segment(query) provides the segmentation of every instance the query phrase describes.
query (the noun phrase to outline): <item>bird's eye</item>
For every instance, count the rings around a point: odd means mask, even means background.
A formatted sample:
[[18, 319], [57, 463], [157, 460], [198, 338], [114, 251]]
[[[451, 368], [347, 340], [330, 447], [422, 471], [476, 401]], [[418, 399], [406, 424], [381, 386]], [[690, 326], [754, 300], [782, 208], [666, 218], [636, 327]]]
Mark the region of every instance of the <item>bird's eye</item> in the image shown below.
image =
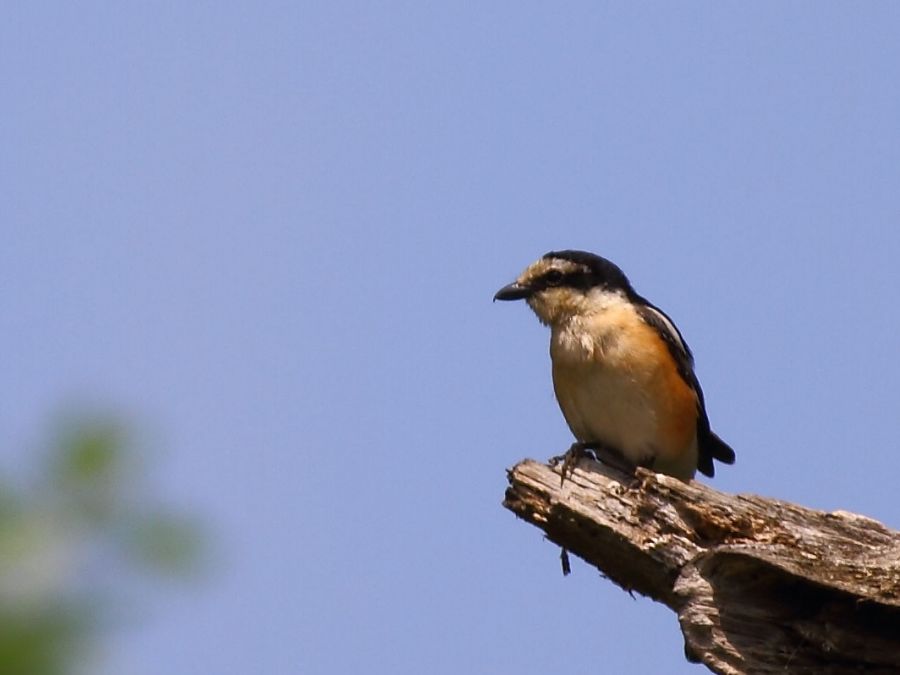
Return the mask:
[[555, 286], [560, 284], [563, 280], [563, 274], [558, 270], [549, 270], [545, 276], [545, 280], [548, 286]]

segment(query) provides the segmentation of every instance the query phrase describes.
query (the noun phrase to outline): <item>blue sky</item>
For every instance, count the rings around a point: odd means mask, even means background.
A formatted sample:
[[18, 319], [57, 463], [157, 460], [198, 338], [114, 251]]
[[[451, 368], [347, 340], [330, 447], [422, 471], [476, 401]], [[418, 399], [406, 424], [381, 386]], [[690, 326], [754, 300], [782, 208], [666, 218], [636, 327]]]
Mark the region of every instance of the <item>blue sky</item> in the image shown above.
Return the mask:
[[684, 662], [675, 614], [646, 599], [634, 600], [582, 563], [563, 579], [556, 548], [501, 508], [506, 468], [523, 458], [555, 455], [572, 440], [551, 394], [546, 332], [523, 306], [491, 305], [492, 294], [544, 251], [568, 247], [593, 250], [621, 264], [639, 291], [672, 315], [695, 352], [713, 426], [735, 449], [739, 460], [712, 481], [721, 490], [764, 494], [820, 508], [853, 510], [900, 528], [894, 477], [897, 473], [900, 210], [900, 7], [892, 3], [370, 3], [24, 3], [8, 8], [0, 30], [2, 233], [0, 250], [2, 386], [0, 429], [5, 460], [19, 463], [57, 410], [73, 404], [117, 410], [153, 432], [164, 494], [211, 524], [219, 560], [204, 586], [155, 598], [147, 620], [109, 642], [110, 673], [490, 673], [703, 672]]

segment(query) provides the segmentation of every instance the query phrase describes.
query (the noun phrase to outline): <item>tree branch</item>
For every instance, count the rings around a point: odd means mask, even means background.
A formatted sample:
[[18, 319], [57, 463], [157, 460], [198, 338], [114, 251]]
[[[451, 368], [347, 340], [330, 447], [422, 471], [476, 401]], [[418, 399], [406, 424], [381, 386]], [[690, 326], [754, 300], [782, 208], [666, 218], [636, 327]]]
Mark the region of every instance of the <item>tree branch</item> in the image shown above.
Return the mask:
[[510, 470], [504, 506], [544, 531], [549, 539], [593, 565], [622, 588], [637, 591], [667, 605], [679, 615], [687, 656], [722, 674], [759, 673], [900, 673], [900, 534], [867, 517], [841, 511], [828, 513], [753, 495], [727, 495], [698, 482], [687, 483], [640, 468], [635, 477], [585, 459], [561, 487], [558, 470], [528, 459]]

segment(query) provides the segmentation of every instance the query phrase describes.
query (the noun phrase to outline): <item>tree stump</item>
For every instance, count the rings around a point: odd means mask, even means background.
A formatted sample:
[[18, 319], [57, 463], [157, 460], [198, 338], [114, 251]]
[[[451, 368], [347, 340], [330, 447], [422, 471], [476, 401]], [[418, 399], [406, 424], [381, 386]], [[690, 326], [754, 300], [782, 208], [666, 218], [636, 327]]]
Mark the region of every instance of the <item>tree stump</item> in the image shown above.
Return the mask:
[[583, 460], [562, 485], [558, 469], [527, 459], [510, 470], [504, 506], [523, 519], [542, 529], [550, 540], [588, 562], [621, 587], [659, 600], [677, 613], [685, 641], [685, 655], [716, 672], [730, 675], [748, 673], [900, 673], [900, 534], [869, 518], [843, 511], [825, 512], [755, 495], [728, 495], [695, 481], [687, 483], [640, 468], [632, 476], [591, 460]]

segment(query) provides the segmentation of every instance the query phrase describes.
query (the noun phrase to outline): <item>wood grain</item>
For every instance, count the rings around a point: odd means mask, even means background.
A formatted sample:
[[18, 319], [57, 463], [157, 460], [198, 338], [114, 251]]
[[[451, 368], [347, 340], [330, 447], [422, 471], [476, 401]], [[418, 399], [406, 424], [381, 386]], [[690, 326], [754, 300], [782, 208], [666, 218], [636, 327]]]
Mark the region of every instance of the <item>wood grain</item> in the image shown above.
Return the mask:
[[729, 495], [694, 481], [687, 483], [640, 468], [634, 476], [586, 459], [561, 486], [558, 469], [527, 459], [510, 470], [504, 507], [543, 530], [549, 539], [585, 560], [626, 590], [639, 592], [671, 607], [678, 615], [688, 656], [717, 673], [900, 673], [900, 534], [867, 517], [844, 512], [825, 512], [755, 495]]

